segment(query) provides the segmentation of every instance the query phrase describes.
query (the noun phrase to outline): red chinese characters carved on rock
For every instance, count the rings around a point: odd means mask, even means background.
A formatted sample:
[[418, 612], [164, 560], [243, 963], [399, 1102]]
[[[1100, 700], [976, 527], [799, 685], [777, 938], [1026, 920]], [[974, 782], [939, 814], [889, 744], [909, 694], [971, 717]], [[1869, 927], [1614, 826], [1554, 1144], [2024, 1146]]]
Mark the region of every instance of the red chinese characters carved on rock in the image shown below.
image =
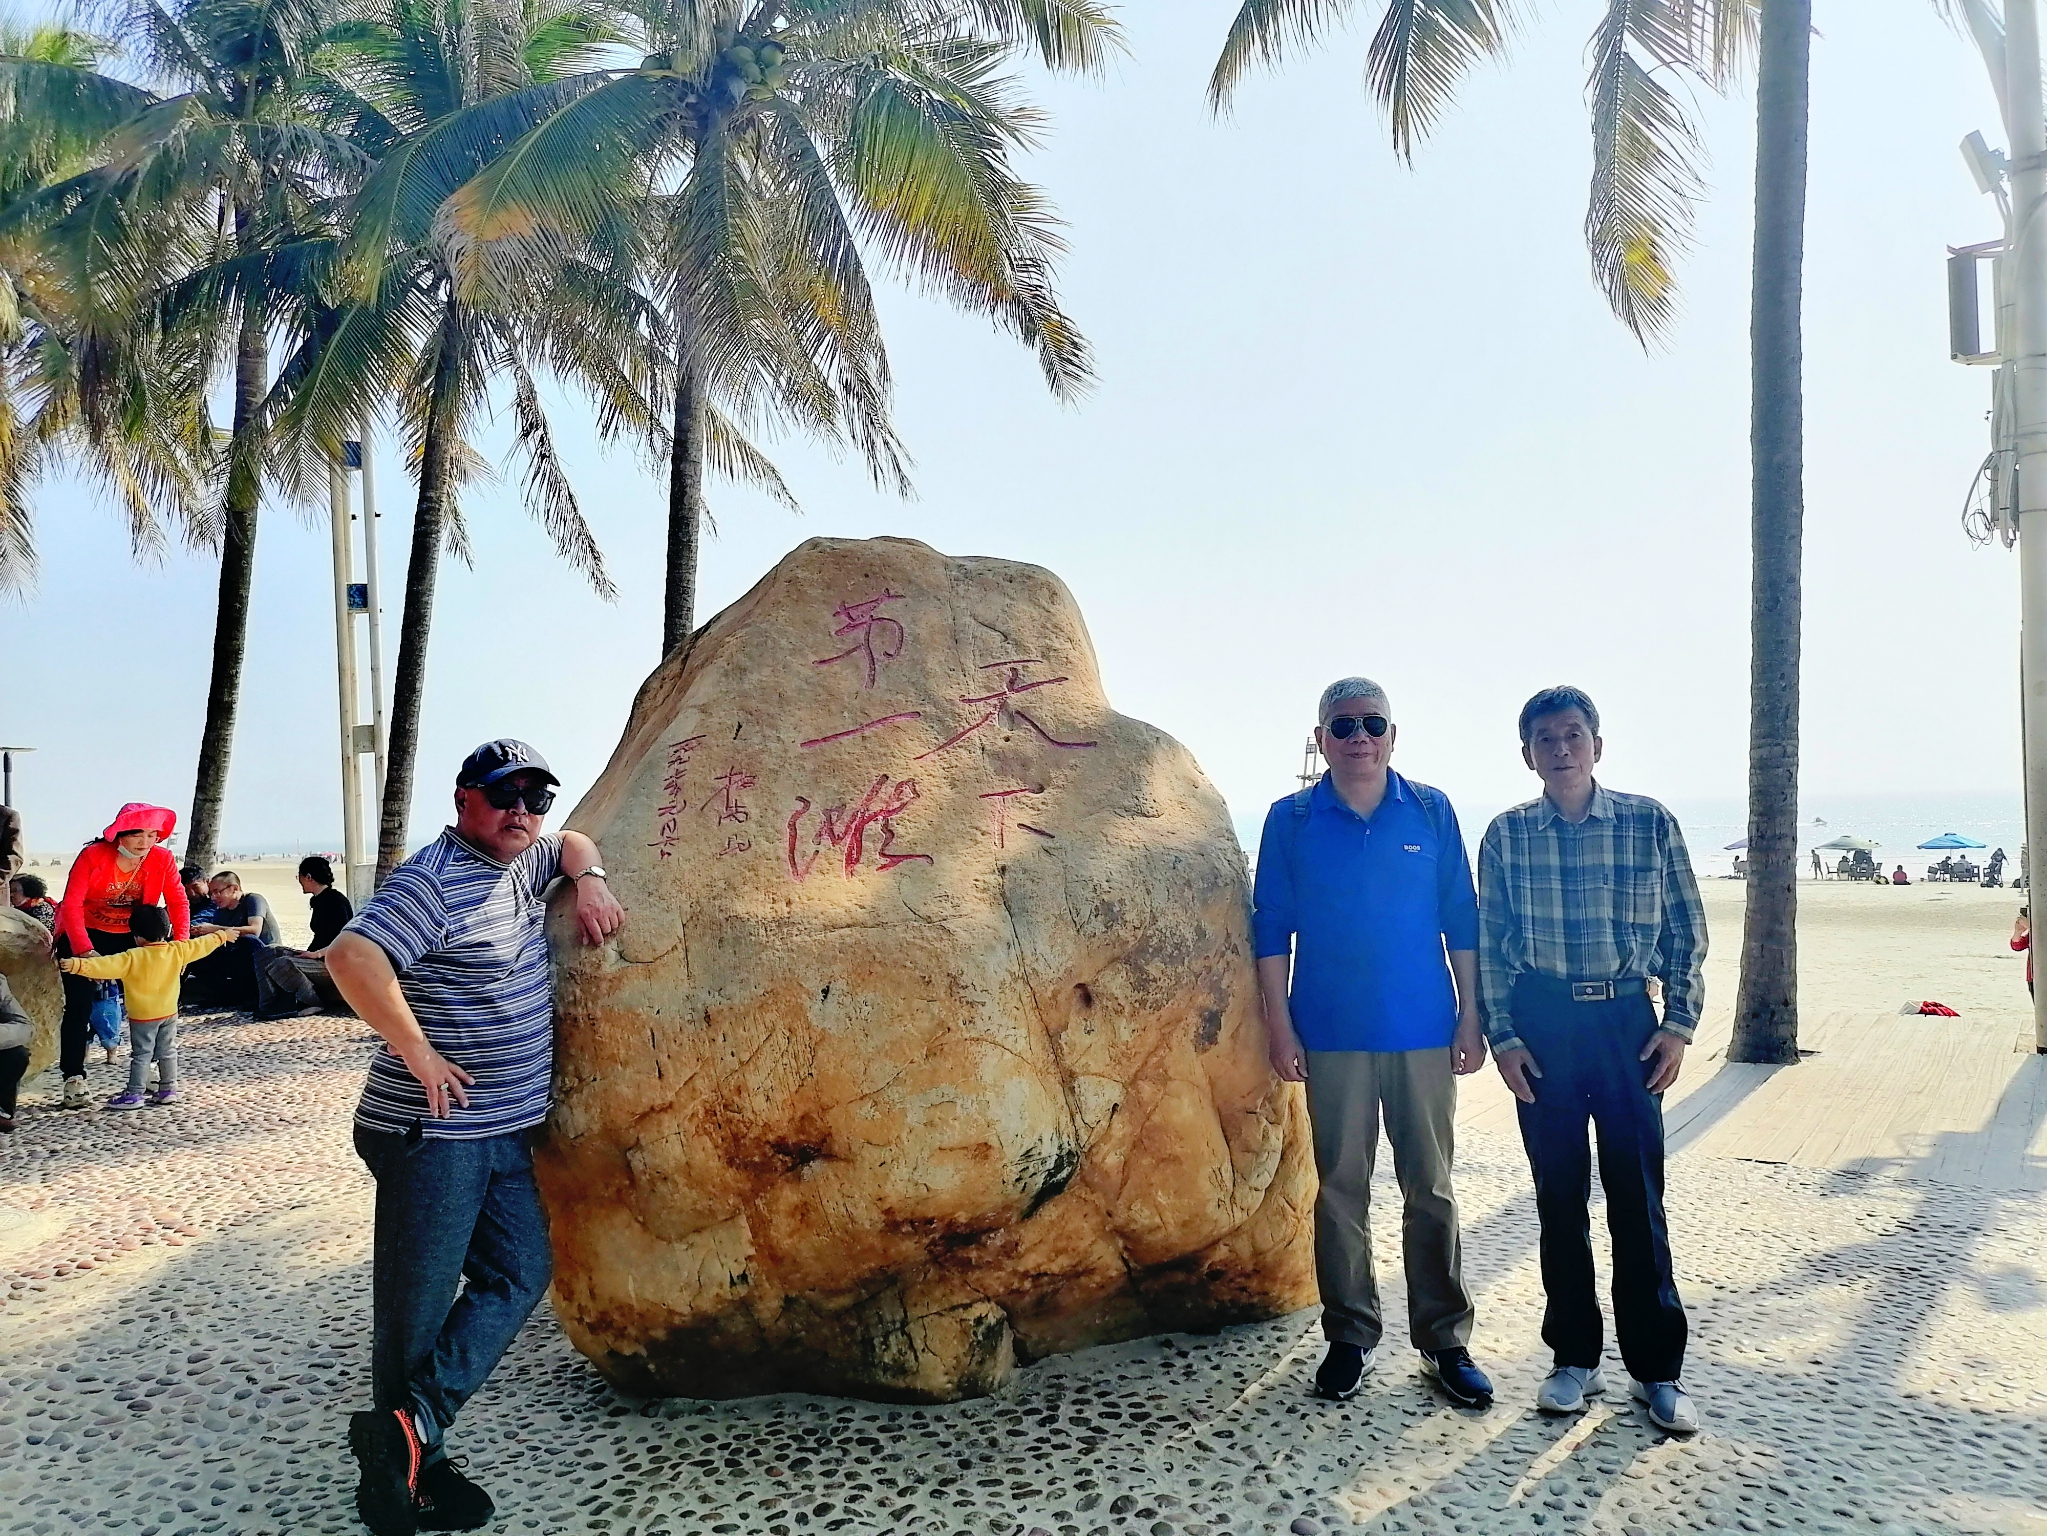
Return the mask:
[[670, 744], [662, 792], [663, 802], [657, 809], [657, 837], [650, 845], [657, 850], [659, 859], [665, 860], [671, 857], [680, 817], [687, 807], [684, 791], [686, 776], [692, 753], [706, 739], [700, 735]]
[[879, 827], [881, 837], [875, 848], [877, 872], [884, 873], [911, 862], [935, 863], [929, 854], [894, 851], [895, 820], [921, 797], [915, 780], [894, 781], [885, 773], [874, 780], [858, 805], [849, 810], [843, 803], [823, 810], [810, 838], [811, 852], [799, 853], [804, 825], [814, 806], [809, 798], [799, 796], [786, 824], [785, 856], [789, 873], [799, 883], [807, 878], [826, 845], [843, 850], [843, 873], [849, 879], [859, 874], [865, 855], [869, 828]]
[[841, 603], [831, 615], [838, 622], [831, 633], [835, 639], [859, 636], [849, 648], [835, 655], [816, 659], [813, 665], [826, 666], [858, 656], [864, 658], [865, 688], [872, 689], [876, 684], [879, 661], [892, 660], [901, 655], [907, 637], [901, 622], [878, 611], [887, 603], [906, 600], [902, 596], [884, 588], [884, 593], [858, 602]]
[[700, 808], [706, 811], [716, 809], [718, 825], [730, 822], [745, 823], [750, 821], [750, 809], [738, 796], [754, 788], [757, 782], [756, 777], [733, 767], [729, 768], [712, 781], [720, 790]]
[[1007, 680], [1001, 691], [975, 696], [961, 696], [960, 703], [982, 710], [980, 716], [964, 729], [915, 759], [920, 761], [946, 751], [1006, 714], [1031, 730], [1048, 745], [1063, 750], [1082, 750], [1097, 747], [1096, 741], [1068, 741], [1055, 737], [1032, 715], [1013, 701], [1024, 694], [1070, 681], [1069, 677], [1061, 676], [1029, 682], [1023, 681], [1023, 668], [1044, 665], [1040, 659], [1016, 658], [982, 665], [978, 670], [1007, 670]]

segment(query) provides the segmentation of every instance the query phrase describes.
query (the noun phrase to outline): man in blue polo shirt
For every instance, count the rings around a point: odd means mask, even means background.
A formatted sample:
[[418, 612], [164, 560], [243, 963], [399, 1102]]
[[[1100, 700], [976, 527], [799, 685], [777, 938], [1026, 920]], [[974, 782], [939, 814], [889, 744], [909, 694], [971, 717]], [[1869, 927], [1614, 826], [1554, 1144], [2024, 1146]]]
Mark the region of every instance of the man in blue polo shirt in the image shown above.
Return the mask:
[[1254, 941], [1272, 1064], [1281, 1079], [1306, 1083], [1320, 1183], [1315, 1215], [1317, 1275], [1329, 1348], [1316, 1379], [1317, 1394], [1339, 1402], [1354, 1395], [1381, 1339], [1382, 1323], [1370, 1244], [1368, 1202], [1382, 1112], [1404, 1198], [1403, 1240], [1411, 1340], [1448, 1397], [1463, 1407], [1489, 1407], [1493, 1385], [1468, 1352], [1474, 1305], [1462, 1279], [1458, 1213], [1451, 1182], [1456, 1076], [1478, 1071], [1487, 1054], [1477, 1008], [1477, 900], [1461, 832], [1447, 796], [1390, 770], [1396, 733], [1385, 691], [1369, 679], [1353, 676], [1331, 685], [1321, 697], [1315, 736], [1329, 770], [1315, 786], [1274, 803], [1263, 827], [1254, 888]]

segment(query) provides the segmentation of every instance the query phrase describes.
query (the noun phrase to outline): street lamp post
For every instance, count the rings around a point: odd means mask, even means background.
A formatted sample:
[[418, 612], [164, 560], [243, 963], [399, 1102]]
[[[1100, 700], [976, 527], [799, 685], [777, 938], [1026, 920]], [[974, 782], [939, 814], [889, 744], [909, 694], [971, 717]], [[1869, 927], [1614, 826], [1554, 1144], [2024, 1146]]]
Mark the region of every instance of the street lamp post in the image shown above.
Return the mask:
[[36, 748], [25, 746], [0, 746], [0, 805], [11, 806], [13, 802], [12, 780], [15, 754], [33, 752]]
[[[1988, 69], [2010, 145], [2010, 161], [2002, 161], [1973, 134], [1963, 147], [1981, 187], [1997, 196], [2005, 219], [2005, 239], [1996, 246], [1963, 248], [1952, 254], [1968, 268], [1951, 267], [1951, 351], [1958, 361], [1995, 364], [1992, 453], [1986, 465], [1990, 483], [1990, 523], [2018, 548], [2021, 582], [2020, 678], [2029, 897], [2047, 875], [2047, 211], [2047, 111], [2043, 111], [2038, 0], [2005, 0], [2001, 27], [1983, 0], [1962, 0], [1961, 11]], [[1995, 257], [1997, 336], [1990, 353], [1966, 342], [1974, 327], [1974, 263], [1987, 254]], [[2034, 1000], [2036, 1050], [2047, 1053], [2047, 987]], [[2010, 186], [2008, 202], [1996, 184], [2001, 174]]]
[[[358, 908], [371, 895], [375, 865], [371, 828], [376, 818], [363, 815], [364, 756], [371, 758], [369, 781], [381, 806], [386, 750], [375, 504], [367, 442], [343, 444], [343, 457], [329, 464], [329, 478], [343, 810], [343, 888]], [[356, 583], [353, 521], [348, 474], [359, 470], [363, 479], [363, 553], [366, 581]], [[356, 618], [367, 619], [371, 704], [365, 720], [362, 700]]]

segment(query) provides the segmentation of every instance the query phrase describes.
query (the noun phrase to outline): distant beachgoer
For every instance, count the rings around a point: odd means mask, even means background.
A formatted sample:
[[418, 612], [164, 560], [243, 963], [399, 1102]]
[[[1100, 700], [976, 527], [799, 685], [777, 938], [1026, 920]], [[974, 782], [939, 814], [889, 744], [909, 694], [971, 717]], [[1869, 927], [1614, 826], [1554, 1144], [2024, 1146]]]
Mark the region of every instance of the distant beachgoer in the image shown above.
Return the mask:
[[354, 1010], [381, 1037], [356, 1114], [353, 1141], [376, 1183], [372, 1268], [372, 1381], [375, 1409], [351, 1415], [348, 1441], [361, 1467], [355, 1507], [375, 1536], [412, 1536], [417, 1528], [470, 1530], [492, 1519], [493, 1500], [444, 1455], [443, 1438], [463, 1404], [481, 1387], [547, 1289], [552, 1271], [547, 1226], [533, 1171], [531, 1133], [548, 1114], [553, 1064], [553, 975], [545, 933], [545, 893], [559, 877], [573, 882], [577, 925], [584, 943], [601, 944], [625, 918], [608, 889], [596, 845], [581, 832], [542, 833], [558, 780], [530, 745], [505, 738], [476, 748], [457, 771], [454, 825], [395, 870], [327, 951], [331, 977]]
[[1997, 848], [1989, 859], [1983, 882], [1985, 888], [2000, 888], [2003, 883], [2003, 871], [2007, 858], [2003, 848]]
[[[1623, 1361], [1655, 1426], [1684, 1434], [1698, 1429], [1697, 1413], [1681, 1379], [1689, 1323], [1674, 1280], [1664, 1203], [1663, 1093], [1676, 1079], [1700, 1015], [1707, 936], [1704, 912], [1680, 828], [1668, 810], [1650, 798], [1606, 790], [1593, 776], [1603, 748], [1596, 708], [1582, 690], [1559, 687], [1537, 694], [1522, 708], [1518, 724], [1524, 762], [1543, 779], [1543, 796], [1495, 817], [1480, 847], [1480, 994], [1498, 1071], [1513, 1093], [1536, 1192], [1541, 1275], [1547, 1303], [1542, 1335], [1555, 1362], [1536, 1399], [1546, 1413], [1579, 1413], [1603, 1389], [1603, 1329], [1589, 1231], [1588, 1194], [1593, 1161], [1587, 1123], [1597, 1127], [1599, 1167], [1611, 1240], [1614, 1324]], [[1652, 976], [1665, 984], [1661, 1017], [1646, 995]]]
[[[166, 910], [173, 940], [189, 938], [189, 903], [173, 856], [159, 845], [176, 827], [176, 814], [165, 807], [130, 802], [96, 840], [82, 849], [71, 865], [58, 912], [58, 958], [90, 958], [131, 950], [130, 919], [136, 909], [161, 906]], [[89, 1017], [100, 990], [89, 978], [72, 975], [63, 978], [64, 1008], [60, 1037], [60, 1067], [64, 1082], [62, 1108], [87, 1108], [86, 1056], [90, 1035]]]
[[1845, 852], [1839, 860], [1836, 869], [1836, 879], [1848, 879], [1852, 866], [1850, 858]]
[[1890, 878], [1890, 883], [1896, 886], [1905, 886], [1911, 883], [1902, 864], [1898, 864]]
[[5, 975], [0, 975], [0, 1134], [15, 1131], [18, 1086], [27, 1069], [33, 1034], [33, 1023], [12, 992]]
[[301, 951], [277, 946], [264, 961], [269, 995], [257, 1017], [305, 1016], [344, 1011], [346, 1006], [331, 982], [324, 954], [355, 914], [351, 902], [335, 886], [334, 872], [328, 859], [315, 855], [303, 859], [298, 868], [298, 883], [310, 898], [311, 948]]
[[[124, 1111], [174, 1103], [178, 1100], [176, 1046], [179, 977], [185, 966], [234, 941], [220, 930], [182, 941], [171, 942], [169, 919], [161, 907], [136, 907], [131, 914], [132, 947], [119, 954], [58, 961], [66, 975], [121, 982], [129, 1018], [131, 1057], [126, 1089], [106, 1101], [108, 1110]], [[144, 1095], [150, 1066], [157, 1068], [158, 1086]]]
[[2030, 933], [2029, 906], [2023, 906], [2019, 909], [2010, 943], [2011, 950], [2026, 952], [2026, 981], [2030, 996], [2034, 994], [2034, 981], [2033, 960], [2030, 948]]
[[1811, 854], [1813, 869], [1813, 879], [1818, 880], [1824, 879], [1824, 864], [1818, 852], [1814, 850]]
[[10, 902], [14, 909], [34, 918], [43, 925], [47, 935], [54, 937], [58, 908], [47, 898], [47, 885], [40, 877], [24, 873], [15, 875], [9, 882]]
[[224, 869], [213, 876], [208, 885], [214, 909], [209, 921], [193, 923], [194, 934], [220, 933], [231, 939], [250, 940], [210, 956], [192, 967], [187, 984], [195, 995], [213, 1007], [255, 1013], [263, 1010], [268, 988], [264, 970], [269, 949], [277, 944], [281, 935], [274, 915], [263, 896], [243, 889], [238, 874]]

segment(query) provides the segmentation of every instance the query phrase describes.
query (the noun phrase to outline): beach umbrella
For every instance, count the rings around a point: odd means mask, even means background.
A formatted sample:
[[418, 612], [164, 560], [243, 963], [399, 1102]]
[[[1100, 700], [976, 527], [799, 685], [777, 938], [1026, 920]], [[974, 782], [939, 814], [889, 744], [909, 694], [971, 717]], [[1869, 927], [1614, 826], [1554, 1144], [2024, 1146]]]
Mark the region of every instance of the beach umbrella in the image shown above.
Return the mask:
[[1879, 845], [1876, 841], [1844, 834], [1828, 842], [1818, 845], [1821, 850], [1844, 851], [1874, 851]]
[[1947, 832], [1917, 846], [1923, 850], [1946, 850], [1983, 849], [1987, 844], [1964, 837], [1957, 833]]
[[1745, 850], [1748, 846], [1748, 839], [1744, 837], [1725, 846], [1724, 851], [1740, 851]]

